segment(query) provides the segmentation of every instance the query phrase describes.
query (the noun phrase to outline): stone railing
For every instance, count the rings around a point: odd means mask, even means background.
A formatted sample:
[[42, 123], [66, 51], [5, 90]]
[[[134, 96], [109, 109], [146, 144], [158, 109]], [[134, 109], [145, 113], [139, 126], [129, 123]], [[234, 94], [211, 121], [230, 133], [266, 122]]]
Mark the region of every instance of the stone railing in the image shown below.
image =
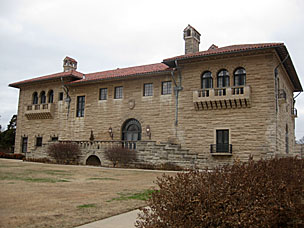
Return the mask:
[[193, 100], [196, 110], [215, 109], [233, 108], [237, 108], [250, 107], [251, 97], [251, 90], [250, 86], [235, 86], [237, 87], [214, 88], [205, 89], [193, 91]]
[[50, 103], [46, 104], [40, 104], [26, 105], [25, 108], [25, 115], [27, 118], [28, 119], [49, 119], [53, 118], [54, 114], [55, 105], [53, 103]]

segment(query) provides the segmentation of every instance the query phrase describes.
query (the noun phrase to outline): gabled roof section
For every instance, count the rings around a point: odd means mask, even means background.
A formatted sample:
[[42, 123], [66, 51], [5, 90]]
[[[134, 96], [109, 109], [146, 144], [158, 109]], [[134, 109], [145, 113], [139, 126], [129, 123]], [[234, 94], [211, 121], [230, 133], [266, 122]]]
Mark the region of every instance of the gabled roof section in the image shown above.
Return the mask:
[[171, 68], [170, 68], [166, 65], [162, 63], [157, 63], [155, 64], [145, 65], [132, 67], [124, 68], [118, 68], [114, 70], [111, 70], [93, 73], [85, 74], [85, 78], [83, 78], [80, 80], [74, 81], [69, 83], [70, 85], [74, 85], [78, 84], [87, 83], [103, 80], [108, 80], [112, 79], [130, 77], [137, 76], [141, 76], [160, 73], [169, 72], [170, 72]]
[[[269, 49], [275, 49], [280, 58], [282, 62], [288, 54], [289, 56], [286, 46], [282, 43], [260, 43], [258, 44], [251, 44], [233, 45], [224, 47], [212, 48], [207, 49], [209, 50], [193, 53], [191, 53], [170, 58], [164, 59], [163, 62], [170, 67], [175, 67], [175, 61], [188, 60], [212, 56], [228, 54], [247, 52], [258, 50]], [[283, 64], [289, 76], [289, 77], [293, 84], [295, 89], [294, 92], [298, 92], [303, 91], [302, 87], [295, 69], [290, 56]]]
[[54, 80], [62, 78], [69, 78], [69, 77], [73, 79], [81, 79], [83, 74], [83, 73], [76, 71], [69, 71], [67, 72], [63, 72], [47, 75], [30, 79], [13, 83], [9, 84], [10, 87], [20, 88], [20, 86], [37, 82], [41, 82], [45, 81]]

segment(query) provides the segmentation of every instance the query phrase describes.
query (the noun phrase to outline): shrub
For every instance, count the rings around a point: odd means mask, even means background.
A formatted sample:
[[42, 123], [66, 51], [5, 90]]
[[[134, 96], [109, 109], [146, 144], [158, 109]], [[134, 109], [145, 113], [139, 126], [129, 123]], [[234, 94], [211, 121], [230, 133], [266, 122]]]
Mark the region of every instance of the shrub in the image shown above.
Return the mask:
[[48, 155], [56, 161], [56, 163], [61, 164], [78, 164], [78, 160], [80, 155], [80, 150], [78, 145], [74, 143], [56, 143], [50, 145], [47, 150]]
[[166, 163], [161, 164], [160, 169], [163, 170], [179, 171], [182, 171], [183, 169], [182, 167], [176, 164], [170, 162], [166, 162]]
[[32, 162], [44, 163], [48, 163], [52, 164], [53, 163], [50, 159], [46, 158], [25, 158], [22, 160]]
[[188, 173], [179, 173], [174, 177], [165, 175], [157, 180], [158, 185], [160, 190], [154, 192], [148, 202], [149, 209], [143, 209], [136, 223], [136, 227], [140, 228], [181, 227], [303, 227], [304, 221], [304, 160], [293, 158], [283, 158], [257, 162], [251, 161], [247, 163], [237, 163], [231, 166], [227, 166], [210, 171], [191, 171]]
[[104, 154], [106, 159], [112, 162], [114, 168], [115, 167], [119, 164], [125, 166], [133, 161], [135, 161], [137, 158], [137, 154], [135, 150], [129, 150], [129, 149], [118, 146], [116, 146], [104, 151]]
[[0, 152], [0, 158], [16, 159], [22, 160], [25, 156], [22, 154], [9, 154], [2, 152]]

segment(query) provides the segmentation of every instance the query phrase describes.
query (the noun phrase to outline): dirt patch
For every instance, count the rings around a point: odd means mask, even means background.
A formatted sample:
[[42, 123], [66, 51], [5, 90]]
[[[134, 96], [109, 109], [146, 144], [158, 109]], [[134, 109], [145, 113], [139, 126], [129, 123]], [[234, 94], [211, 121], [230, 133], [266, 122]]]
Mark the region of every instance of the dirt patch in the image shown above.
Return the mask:
[[128, 211], [145, 205], [145, 201], [141, 200], [141, 196], [146, 194], [151, 189], [156, 188], [155, 181], [157, 176], [161, 176], [164, 172], [160, 172], [141, 170], [132, 170], [112, 169], [97, 167], [56, 165], [25, 162], [16, 160], [0, 159], [0, 227], [74, 227]]

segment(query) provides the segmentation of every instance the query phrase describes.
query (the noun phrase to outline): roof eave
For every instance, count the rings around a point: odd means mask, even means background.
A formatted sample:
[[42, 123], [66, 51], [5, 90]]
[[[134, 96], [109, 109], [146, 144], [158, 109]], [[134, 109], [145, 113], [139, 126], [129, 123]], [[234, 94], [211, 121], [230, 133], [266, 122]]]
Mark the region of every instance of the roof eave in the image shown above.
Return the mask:
[[158, 75], [170, 72], [172, 70], [170, 69], [167, 70], [159, 71], [143, 73], [132, 74], [130, 75], [125, 75], [113, 77], [100, 78], [89, 80], [84, 80], [66, 83], [66, 85], [71, 86], [76, 86], [81, 85], [94, 83], [100, 81], [113, 81], [123, 79], [129, 79], [131, 78], [144, 76], [149, 75], [154, 75], [152, 74]]

